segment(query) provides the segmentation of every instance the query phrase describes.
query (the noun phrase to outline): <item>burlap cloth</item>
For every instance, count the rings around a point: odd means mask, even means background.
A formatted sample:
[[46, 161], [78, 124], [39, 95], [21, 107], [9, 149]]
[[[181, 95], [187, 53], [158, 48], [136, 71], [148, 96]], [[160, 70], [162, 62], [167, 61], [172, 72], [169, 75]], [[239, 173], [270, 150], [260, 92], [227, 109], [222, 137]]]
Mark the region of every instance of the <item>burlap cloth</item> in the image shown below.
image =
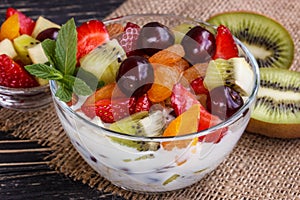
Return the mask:
[[[158, 195], [138, 194], [117, 188], [101, 177], [87, 165], [71, 145], [55, 113], [53, 105], [41, 111], [24, 113], [0, 108], [0, 122], [2, 130], [11, 131], [14, 136], [34, 140], [38, 140], [40, 144], [50, 146], [54, 151], [47, 159], [51, 159], [50, 166], [56, 169], [57, 171], [89, 185], [103, 191], [118, 194], [127, 199], [238, 199], [300, 199], [300, 139], [289, 140], [273, 139], [254, 134], [245, 133], [231, 154], [215, 171], [196, 184], [186, 189]], [[300, 0], [294, 0], [216, 0], [128, 0], [113, 13], [109, 17], [138, 13], [169, 13], [187, 16], [205, 20], [210, 16], [220, 12], [234, 10], [244, 10], [255, 11], [269, 16], [277, 20], [286, 27], [293, 37], [295, 44], [295, 59], [291, 69], [299, 71], [300, 20]]]

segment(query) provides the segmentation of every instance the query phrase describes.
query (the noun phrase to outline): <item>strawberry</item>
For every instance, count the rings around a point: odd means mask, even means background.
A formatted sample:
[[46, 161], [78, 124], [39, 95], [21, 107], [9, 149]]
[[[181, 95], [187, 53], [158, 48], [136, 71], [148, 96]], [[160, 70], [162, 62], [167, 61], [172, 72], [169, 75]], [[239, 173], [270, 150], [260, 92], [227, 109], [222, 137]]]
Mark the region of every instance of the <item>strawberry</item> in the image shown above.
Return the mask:
[[31, 35], [32, 32], [35, 26], [35, 21], [27, 16], [21, 12], [13, 8], [8, 8], [6, 11], [6, 19], [13, 15], [13, 14], [17, 13], [19, 18], [20, 28], [19, 32], [20, 32], [21, 36], [23, 34]]
[[1, 56], [0, 54], [0, 85], [3, 86], [14, 88], [27, 88], [32, 87], [39, 86], [38, 82], [36, 81], [34, 77], [29, 74], [23, 67], [14, 61], [8, 56], [6, 54], [2, 54]]
[[123, 48], [127, 55], [128, 56], [130, 56], [136, 48], [136, 44], [138, 36], [139, 36], [140, 28], [139, 26], [133, 23], [129, 22], [125, 25], [124, 31], [121, 36], [118, 40], [120, 44]]
[[136, 102], [135, 112], [148, 111], [149, 111], [152, 104], [151, 103], [149, 99], [147, 94], [145, 94], [139, 97], [138, 98]]
[[204, 79], [201, 77], [197, 77], [199, 78], [194, 79], [190, 84], [193, 89], [196, 95], [197, 94], [205, 94], [207, 95], [209, 93], [207, 89], [204, 85], [203, 82]]
[[82, 57], [87, 54], [98, 46], [99, 46], [105, 42], [109, 39], [109, 35], [103, 22], [102, 22], [98, 20], [91, 20], [86, 22], [85, 22], [78, 27], [77, 28], [77, 40], [78, 38], [77, 45], [77, 60], [78, 60]]
[[[198, 126], [198, 131], [201, 131], [207, 129], [220, 123], [221, 121], [218, 117], [211, 114], [203, 107], [193, 94], [180, 84], [176, 84], [173, 88], [171, 98], [171, 104], [173, 108], [176, 115], [178, 116], [188, 110], [191, 106], [195, 104], [199, 104], [200, 106], [200, 118]], [[216, 142], [220, 141], [221, 137], [223, 137], [225, 133], [225, 130], [218, 130], [208, 135], [202, 136], [198, 138], [199, 141], [212, 142], [216, 143]]]
[[100, 117], [101, 120], [106, 123], [112, 123], [130, 115], [134, 113], [135, 107], [135, 99], [133, 98], [119, 98], [114, 100], [108, 99], [102, 99], [96, 102], [94, 105], [82, 106], [81, 109], [88, 117], [92, 118], [96, 116]]
[[213, 58], [214, 59], [221, 58], [225, 59], [229, 59], [234, 57], [238, 57], [238, 50], [237, 46], [229, 29], [223, 25], [221, 25], [217, 28], [216, 43], [216, 52]]

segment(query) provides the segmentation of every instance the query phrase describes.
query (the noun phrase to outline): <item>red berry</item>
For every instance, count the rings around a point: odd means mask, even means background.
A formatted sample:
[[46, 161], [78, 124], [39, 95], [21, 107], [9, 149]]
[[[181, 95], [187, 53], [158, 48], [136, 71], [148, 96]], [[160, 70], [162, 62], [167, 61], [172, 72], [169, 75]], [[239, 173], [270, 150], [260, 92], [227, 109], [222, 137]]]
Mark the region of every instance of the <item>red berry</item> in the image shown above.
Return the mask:
[[124, 31], [121, 36], [118, 40], [120, 44], [123, 48], [127, 55], [127, 56], [131, 55], [131, 54], [135, 49], [136, 51], [136, 45], [140, 30], [140, 27], [134, 23], [128, 22], [125, 27]]
[[231, 33], [229, 29], [223, 25], [221, 25], [217, 28], [216, 43], [216, 52], [213, 58], [214, 59], [221, 58], [225, 59], [229, 59], [234, 57], [238, 57], [238, 49]]
[[105, 42], [109, 39], [109, 35], [104, 24], [101, 21], [97, 20], [90, 20], [77, 27], [77, 40], [78, 38], [77, 45], [77, 60], [78, 60], [82, 57], [87, 54], [98, 46], [99, 46]]
[[2, 54], [1, 56], [0, 54], [0, 85], [13, 88], [26, 88], [39, 86], [38, 82], [36, 81], [34, 77], [29, 74], [23, 67], [14, 61], [8, 56], [6, 54]]
[[205, 80], [201, 77], [197, 77], [199, 78], [194, 79], [190, 84], [193, 89], [196, 95], [197, 94], [206, 94], [206, 96], [209, 92], [205, 86], [204, 87], [203, 80]]
[[20, 31], [19, 31], [21, 35], [24, 34], [31, 35], [32, 32], [35, 26], [35, 21], [28, 17], [26, 15], [19, 11], [13, 8], [8, 8], [6, 11], [6, 19], [11, 16], [15, 14], [16, 13], [18, 14], [20, 26]]
[[135, 112], [148, 111], [149, 111], [152, 104], [151, 103], [149, 99], [147, 94], [145, 94], [141, 96], [137, 99], [135, 110]]
[[92, 118], [96, 116], [100, 117], [101, 120], [105, 123], [112, 123], [130, 115], [134, 113], [135, 109], [135, 99], [133, 98], [120, 98], [115, 100], [107, 99], [102, 99], [96, 102], [94, 105], [82, 106], [81, 109], [88, 117]]

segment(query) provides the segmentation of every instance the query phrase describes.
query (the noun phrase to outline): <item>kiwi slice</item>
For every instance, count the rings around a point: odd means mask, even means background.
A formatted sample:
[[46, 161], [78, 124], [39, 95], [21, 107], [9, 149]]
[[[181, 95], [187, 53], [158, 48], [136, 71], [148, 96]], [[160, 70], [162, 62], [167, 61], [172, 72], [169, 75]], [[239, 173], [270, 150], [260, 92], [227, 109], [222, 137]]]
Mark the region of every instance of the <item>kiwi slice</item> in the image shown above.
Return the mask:
[[146, 111], [139, 112], [132, 115], [116, 122], [110, 125], [110, 129], [111, 129], [118, 132], [125, 133], [130, 135], [145, 136], [151, 137], [152, 136], [157, 136], [162, 134], [162, 129], [163, 129], [165, 125], [163, 112], [158, 110], [150, 113]]
[[293, 138], [300, 137], [300, 74], [299, 72], [281, 69], [271, 68], [273, 69], [260, 69], [260, 75], [261, 79], [260, 88], [258, 91], [257, 99], [251, 118], [250, 122], [247, 127], [247, 131], [261, 134], [273, 137], [286, 138]]
[[213, 60], [209, 62], [206, 72], [206, 75], [204, 79], [204, 84], [207, 89], [210, 90], [219, 86], [226, 85], [233, 88], [243, 96], [249, 96], [251, 93], [253, 85], [253, 79], [254, 74], [250, 66], [243, 57], [232, 58], [227, 60], [219, 58], [220, 59]]
[[195, 25], [187, 23], [183, 23], [181, 24], [180, 24], [176, 26], [174, 26], [171, 30], [173, 31], [175, 38], [175, 44], [180, 44], [185, 34], [195, 26]]
[[126, 54], [122, 47], [121, 47], [116, 39], [113, 39], [101, 45], [80, 59], [80, 64], [83, 69], [95, 75], [99, 80], [100, 81], [102, 81], [106, 84], [110, 83], [115, 81], [116, 75], [117, 72], [122, 61], [126, 58]]
[[30, 48], [35, 46], [40, 43], [39, 41], [28, 35], [24, 34], [14, 39], [13, 42], [15, 48], [21, 61], [26, 65], [29, 64], [33, 63], [32, 62], [29, 55], [28, 50]]
[[234, 12], [227, 12], [218, 14], [208, 19], [207, 22], [214, 25], [218, 25], [222, 24], [226, 26], [231, 30], [232, 34], [238, 38], [249, 50], [253, 54], [257, 61], [260, 68], [266, 67], [270, 67], [283, 68], [287, 69], [291, 66], [294, 56], [294, 44], [290, 34], [283, 26], [276, 21], [266, 16], [251, 12], [238, 11]]
[[[164, 116], [162, 111], [156, 111], [149, 113], [146, 111], [141, 111], [123, 119], [111, 124], [109, 128], [112, 130], [119, 132], [124, 133], [131, 135], [144, 136], [157, 136], [162, 134], [163, 129], [165, 125], [164, 120]], [[156, 142], [150, 142], [134, 141], [115, 137], [111, 137], [112, 141], [129, 147], [137, 149], [139, 151], [157, 151], [160, 147], [160, 143]]]

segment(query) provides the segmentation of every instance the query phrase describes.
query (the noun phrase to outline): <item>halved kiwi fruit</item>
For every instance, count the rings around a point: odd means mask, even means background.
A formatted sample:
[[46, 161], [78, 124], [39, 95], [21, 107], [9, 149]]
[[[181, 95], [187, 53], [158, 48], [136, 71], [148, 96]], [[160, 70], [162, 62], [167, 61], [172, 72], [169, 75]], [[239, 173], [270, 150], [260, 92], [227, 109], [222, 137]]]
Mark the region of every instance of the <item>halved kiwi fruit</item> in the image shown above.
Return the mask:
[[206, 21], [209, 23], [217, 26], [221, 24], [225, 25], [231, 30], [232, 34], [236, 37], [248, 47], [249, 51], [253, 54], [257, 61], [260, 68], [272, 67], [288, 69], [291, 65], [293, 61], [294, 55], [294, 44], [290, 34], [281, 24], [274, 20], [266, 16], [257, 13], [244, 11], [236, 11], [234, 12], [227, 12], [221, 13], [211, 17]]
[[300, 74], [299, 72], [275, 68], [266, 69], [268, 68], [263, 68], [259, 70], [261, 79], [260, 88], [258, 92], [257, 99], [251, 118], [246, 130], [249, 132], [257, 133], [272, 137], [283, 138], [296, 138], [300, 137]]

